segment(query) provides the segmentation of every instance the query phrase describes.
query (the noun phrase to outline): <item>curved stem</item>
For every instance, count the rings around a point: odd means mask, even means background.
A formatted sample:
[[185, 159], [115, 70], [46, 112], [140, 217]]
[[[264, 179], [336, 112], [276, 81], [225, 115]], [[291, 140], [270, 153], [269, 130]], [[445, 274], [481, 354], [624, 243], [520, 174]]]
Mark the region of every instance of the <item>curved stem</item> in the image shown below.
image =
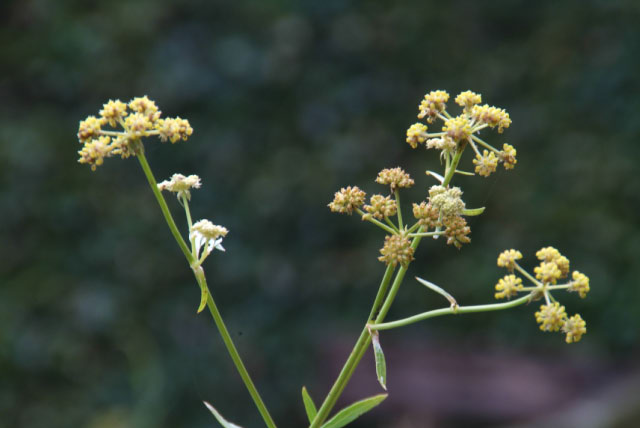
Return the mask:
[[368, 326], [372, 329], [377, 330], [384, 330], [391, 329], [408, 325], [431, 318], [446, 315], [472, 313], [484, 312], [502, 310], [512, 308], [527, 303], [530, 298], [529, 294], [518, 299], [504, 303], [480, 305], [451, 307], [439, 309], [426, 312], [413, 316], [395, 321], [385, 323], [371, 324]]
[[[199, 286], [207, 292], [207, 305], [221, 336], [229, 354], [266, 424], [270, 428], [277, 428], [249, 375], [230, 336], [219, 311], [209, 291], [204, 274], [203, 269], [198, 265], [193, 271]], [[155, 179], [144, 154], [144, 149], [141, 142], [137, 141], [134, 147], [136, 155], [159, 205], [171, 232], [185, 256], [190, 266], [193, 266], [195, 258], [189, 250], [176, 225], [173, 219], [163, 196], [159, 190]], [[185, 207], [188, 206], [185, 200]]]
[[182, 236], [178, 230], [163, 196], [157, 186], [157, 183], [155, 179], [144, 154], [144, 149], [141, 142], [138, 142], [135, 149], [136, 155], [159, 205], [169, 228], [171, 232], [190, 265], [194, 262], [194, 258]]

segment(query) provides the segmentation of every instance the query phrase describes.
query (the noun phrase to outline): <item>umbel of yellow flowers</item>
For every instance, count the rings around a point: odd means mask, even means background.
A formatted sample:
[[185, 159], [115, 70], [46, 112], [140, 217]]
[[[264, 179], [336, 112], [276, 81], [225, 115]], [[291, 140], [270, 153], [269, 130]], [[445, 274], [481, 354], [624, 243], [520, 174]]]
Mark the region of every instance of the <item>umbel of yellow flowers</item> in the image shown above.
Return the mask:
[[[99, 117], [91, 116], [80, 122], [77, 136], [79, 141], [83, 146], [78, 153], [80, 157], [78, 162], [90, 165], [92, 170], [103, 164], [104, 159], [119, 154], [123, 159], [135, 154], [134, 143], [143, 137], [158, 136], [161, 141], [174, 143], [180, 140], [186, 140], [192, 135], [193, 131], [188, 121], [179, 117], [163, 119], [155, 103], [145, 96], [135, 98], [126, 104], [118, 100], [109, 100], [99, 112]], [[107, 125], [110, 129], [104, 129]]]

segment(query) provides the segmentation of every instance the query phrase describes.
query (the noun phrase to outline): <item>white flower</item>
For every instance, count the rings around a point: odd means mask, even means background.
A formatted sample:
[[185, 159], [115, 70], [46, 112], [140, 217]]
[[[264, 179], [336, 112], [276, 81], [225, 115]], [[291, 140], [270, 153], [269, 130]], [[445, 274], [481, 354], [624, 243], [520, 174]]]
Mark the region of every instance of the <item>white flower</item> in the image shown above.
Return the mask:
[[200, 178], [196, 175], [185, 176], [181, 174], [173, 174], [170, 180], [166, 180], [158, 184], [157, 186], [160, 191], [166, 190], [177, 193], [178, 200], [185, 196], [190, 201], [190, 189], [197, 189], [201, 187]]
[[[211, 252], [214, 249], [225, 251], [221, 244], [223, 238], [227, 235], [228, 231], [225, 227], [214, 224], [208, 220], [204, 219], [197, 222], [192, 225], [189, 237], [194, 244], [196, 249], [196, 254], [199, 260], [203, 261]], [[201, 258], [200, 253], [203, 246], [206, 246]]]

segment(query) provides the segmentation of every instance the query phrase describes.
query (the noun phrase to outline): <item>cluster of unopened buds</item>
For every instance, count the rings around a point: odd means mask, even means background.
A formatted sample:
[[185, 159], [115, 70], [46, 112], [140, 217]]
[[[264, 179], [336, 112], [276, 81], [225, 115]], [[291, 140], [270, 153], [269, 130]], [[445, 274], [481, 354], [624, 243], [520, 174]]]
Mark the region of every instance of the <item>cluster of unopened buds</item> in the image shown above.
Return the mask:
[[447, 111], [446, 106], [449, 99], [449, 93], [439, 90], [426, 94], [419, 107], [418, 118], [425, 119], [431, 125], [438, 119], [444, 122], [440, 132], [428, 133], [428, 126], [420, 122], [414, 124], [407, 130], [406, 141], [413, 149], [417, 148], [419, 144], [424, 144], [426, 148], [441, 150], [443, 156], [451, 155], [462, 145], [470, 144], [476, 156], [473, 162], [476, 174], [487, 177], [496, 170], [498, 163], [502, 163], [505, 169], [513, 169], [516, 163], [516, 151], [514, 147], [505, 143], [502, 150], [496, 149], [478, 136], [481, 131], [486, 128], [497, 128], [499, 134], [512, 123], [509, 115], [505, 110], [487, 105], [479, 105], [482, 101], [481, 95], [468, 91], [460, 93], [454, 100], [463, 109], [459, 116], [454, 117]]
[[[519, 293], [529, 293], [531, 300], [539, 300], [544, 298], [545, 302], [535, 314], [536, 320], [540, 325], [540, 329], [544, 331], [563, 331], [566, 335], [566, 343], [578, 342], [586, 331], [586, 323], [578, 313], [569, 318], [564, 308], [555, 298], [552, 294], [553, 291], [564, 290], [571, 292], [577, 292], [581, 298], [585, 298], [590, 289], [588, 277], [579, 271], [573, 271], [569, 280], [569, 260], [553, 247], [546, 247], [539, 250], [536, 254], [541, 263], [534, 268], [534, 276], [522, 268], [517, 261], [523, 258], [521, 252], [513, 249], [507, 250], [500, 254], [497, 261], [498, 266], [507, 269], [510, 273], [499, 280], [495, 287], [496, 291], [495, 296], [498, 299], [515, 297]], [[531, 282], [533, 286], [524, 286], [520, 277], [516, 276], [517, 272]], [[558, 284], [558, 280], [568, 279], [568, 283]]]
[[[143, 137], [158, 136], [163, 142], [168, 141], [174, 143], [180, 140], [186, 140], [192, 135], [193, 130], [187, 120], [179, 118], [161, 118], [161, 113], [154, 102], [145, 97], [136, 97], [127, 104], [117, 100], [111, 100], [105, 104], [99, 113], [99, 117], [91, 116], [80, 122], [78, 134], [78, 140], [84, 147], [77, 153], [80, 155], [79, 162], [91, 165], [92, 170], [103, 164], [104, 159], [115, 155], [119, 155], [124, 158], [134, 155], [136, 150], [135, 144]], [[104, 129], [107, 125], [112, 129]]]

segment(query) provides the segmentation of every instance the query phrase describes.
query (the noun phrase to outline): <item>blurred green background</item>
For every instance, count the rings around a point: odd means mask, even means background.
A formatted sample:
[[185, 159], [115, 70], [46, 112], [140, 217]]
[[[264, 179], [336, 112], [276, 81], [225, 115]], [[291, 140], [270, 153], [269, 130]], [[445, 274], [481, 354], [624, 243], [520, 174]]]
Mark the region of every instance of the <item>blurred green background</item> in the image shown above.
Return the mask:
[[[485, 215], [471, 219], [472, 243], [458, 251], [439, 241], [424, 241], [388, 319], [394, 319], [441, 306], [445, 302], [412, 279], [417, 274], [449, 289], [463, 305], [493, 301], [493, 285], [503, 273], [494, 262], [504, 248], [519, 248], [532, 268], [536, 249], [553, 244], [591, 279], [592, 291], [585, 301], [573, 295], [558, 295], [570, 314], [581, 312], [590, 332], [577, 345], [564, 345], [563, 336], [538, 331], [531, 306], [505, 312], [437, 319], [381, 335], [388, 362], [390, 398], [353, 427], [482, 427], [493, 426], [640, 427], [639, 278], [640, 136], [640, 4], [636, 1], [404, 1], [154, 1], [4, 0], [0, 12], [0, 427], [215, 427], [201, 400], [211, 401], [228, 419], [248, 428], [262, 423], [232, 366], [208, 314], [195, 315], [200, 293], [166, 226], [136, 160], [109, 159], [95, 172], [77, 162], [77, 123], [111, 99], [149, 95], [167, 116], [188, 117], [195, 131], [191, 141], [174, 145], [148, 142], [148, 158], [159, 181], [176, 172], [201, 175], [204, 187], [193, 194], [192, 208], [195, 218], [208, 218], [231, 229], [222, 252], [209, 259], [206, 267], [214, 296], [267, 404], [282, 428], [305, 425], [299, 390], [304, 383], [318, 402], [326, 393], [364, 322], [384, 267], [376, 259], [384, 234], [356, 218], [331, 214], [326, 206], [339, 186], [358, 185], [370, 193], [385, 190], [372, 181], [381, 168], [402, 165], [418, 183], [403, 200], [421, 200], [432, 183], [423, 170], [440, 170], [436, 152], [413, 151], [403, 140], [407, 127], [416, 121], [417, 107], [424, 93], [441, 88], [454, 95], [467, 88], [483, 94], [483, 101], [507, 109], [514, 123], [503, 135], [483, 133], [491, 144], [512, 143], [518, 150], [517, 169], [484, 178], [459, 178], [468, 206], [487, 206]], [[346, 392], [342, 404], [378, 393], [370, 352]], [[184, 226], [176, 200], [168, 198], [180, 224]], [[471, 156], [466, 154], [463, 166], [471, 169]]]

